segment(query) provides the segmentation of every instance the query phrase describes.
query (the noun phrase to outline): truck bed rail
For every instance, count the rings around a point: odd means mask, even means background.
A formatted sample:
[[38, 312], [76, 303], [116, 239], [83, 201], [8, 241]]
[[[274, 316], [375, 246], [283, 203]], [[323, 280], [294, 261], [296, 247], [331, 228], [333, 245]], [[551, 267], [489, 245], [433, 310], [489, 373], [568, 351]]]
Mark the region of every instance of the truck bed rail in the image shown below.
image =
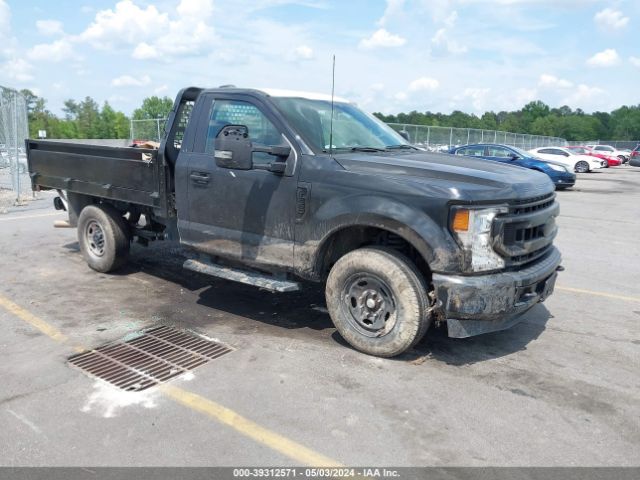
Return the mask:
[[57, 189], [150, 207], [166, 212], [165, 177], [165, 170], [158, 156], [158, 150], [129, 147], [114, 147], [86, 144], [68, 143], [55, 141], [27, 140], [26, 145], [27, 156], [32, 185], [33, 189]]

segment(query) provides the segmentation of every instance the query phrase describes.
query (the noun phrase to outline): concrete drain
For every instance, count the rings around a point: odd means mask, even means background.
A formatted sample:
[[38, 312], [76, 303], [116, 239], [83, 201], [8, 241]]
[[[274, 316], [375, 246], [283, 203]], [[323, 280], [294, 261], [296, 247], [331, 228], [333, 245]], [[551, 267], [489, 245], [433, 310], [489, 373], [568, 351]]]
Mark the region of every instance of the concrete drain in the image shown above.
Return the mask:
[[229, 347], [193, 333], [164, 326], [160, 326], [144, 331], [134, 339], [113, 342], [89, 351], [74, 355], [68, 359], [68, 363], [88, 374], [103, 380], [126, 391], [141, 391], [171, 379], [232, 351]]

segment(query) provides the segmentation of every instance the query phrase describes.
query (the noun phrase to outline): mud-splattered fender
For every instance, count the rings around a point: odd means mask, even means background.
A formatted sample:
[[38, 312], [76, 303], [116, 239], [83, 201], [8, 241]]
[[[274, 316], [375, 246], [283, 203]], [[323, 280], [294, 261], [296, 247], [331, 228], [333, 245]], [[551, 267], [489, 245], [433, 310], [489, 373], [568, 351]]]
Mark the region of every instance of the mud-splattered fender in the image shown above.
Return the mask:
[[322, 262], [320, 256], [326, 243], [334, 234], [343, 229], [356, 226], [375, 227], [394, 233], [406, 240], [420, 253], [433, 271], [456, 271], [459, 265], [459, 249], [448, 233], [424, 212], [386, 196], [361, 194], [332, 199], [323, 204], [303, 225], [299, 225], [296, 232], [295, 259], [296, 270], [308, 276], [312, 271], [315, 275]]

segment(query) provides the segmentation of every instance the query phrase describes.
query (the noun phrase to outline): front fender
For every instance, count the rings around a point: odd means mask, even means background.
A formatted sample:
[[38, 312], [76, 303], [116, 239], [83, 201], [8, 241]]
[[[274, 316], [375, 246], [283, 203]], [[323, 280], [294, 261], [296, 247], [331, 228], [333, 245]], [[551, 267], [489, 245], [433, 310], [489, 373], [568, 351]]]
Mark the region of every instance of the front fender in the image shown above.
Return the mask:
[[439, 225], [424, 212], [389, 197], [364, 194], [331, 199], [314, 212], [304, 225], [299, 225], [296, 234], [295, 259], [296, 269], [315, 273], [321, 263], [320, 255], [326, 242], [337, 232], [348, 227], [358, 226], [379, 228], [396, 234], [411, 244], [422, 256], [434, 272], [447, 272], [456, 271], [459, 264], [459, 248], [444, 226]]

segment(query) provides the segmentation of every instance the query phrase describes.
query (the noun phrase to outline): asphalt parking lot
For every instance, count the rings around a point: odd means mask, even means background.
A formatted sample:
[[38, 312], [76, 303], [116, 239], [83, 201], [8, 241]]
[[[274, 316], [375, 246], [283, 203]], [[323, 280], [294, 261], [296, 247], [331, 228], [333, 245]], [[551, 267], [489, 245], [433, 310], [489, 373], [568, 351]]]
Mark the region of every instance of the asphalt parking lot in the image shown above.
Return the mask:
[[[181, 270], [181, 250], [165, 244], [133, 249], [130, 267], [117, 276], [91, 272], [80, 256], [74, 230], [52, 228], [53, 221], [65, 217], [52, 209], [49, 195], [0, 216], [0, 464], [6, 466], [257, 466], [319, 464], [402, 466], [603, 466], [640, 465], [640, 168], [623, 166], [579, 176], [575, 189], [558, 193], [561, 205], [559, 245], [566, 270], [560, 275], [554, 296], [528, 313], [523, 322], [510, 330], [468, 339], [448, 339], [442, 330], [432, 330], [412, 352], [393, 361], [370, 357], [349, 349], [336, 333], [325, 310], [322, 291], [309, 286], [304, 292], [277, 295]], [[163, 387], [136, 393], [125, 393], [67, 366], [65, 360], [79, 348], [95, 347], [156, 324], [192, 329], [234, 347], [234, 351]]]

